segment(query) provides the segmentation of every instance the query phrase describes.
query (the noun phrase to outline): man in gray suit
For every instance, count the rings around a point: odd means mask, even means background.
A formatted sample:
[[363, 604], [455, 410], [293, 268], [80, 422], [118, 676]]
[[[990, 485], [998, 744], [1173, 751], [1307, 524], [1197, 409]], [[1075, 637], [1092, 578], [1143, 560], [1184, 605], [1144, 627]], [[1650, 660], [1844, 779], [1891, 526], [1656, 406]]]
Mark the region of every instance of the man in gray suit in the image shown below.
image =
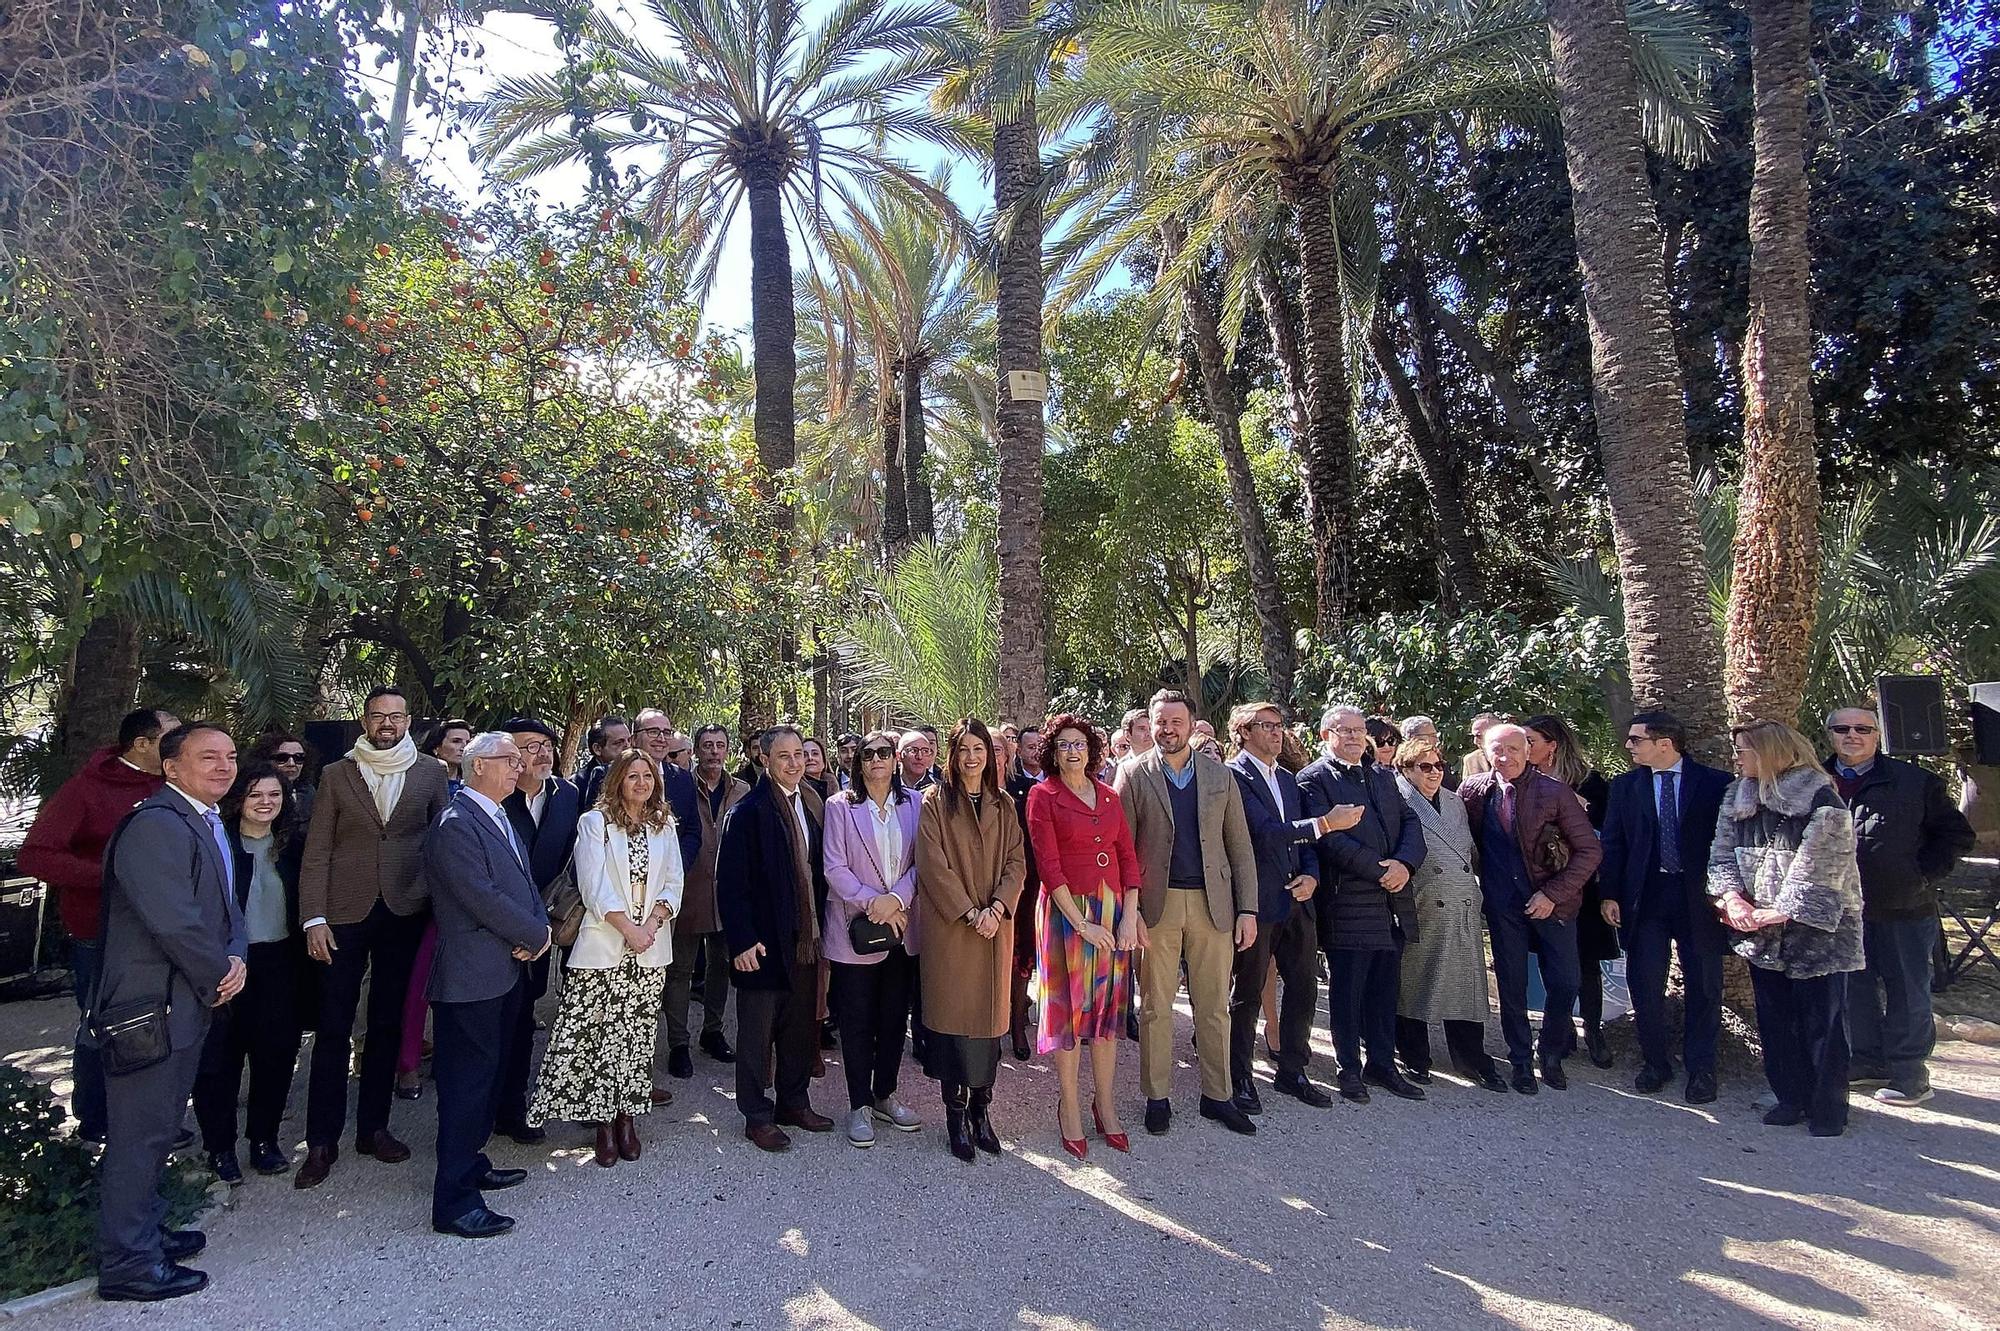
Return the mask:
[[100, 1169], [99, 1295], [112, 1301], [154, 1301], [192, 1294], [207, 1286], [207, 1274], [178, 1264], [206, 1246], [200, 1231], [166, 1231], [159, 1180], [189, 1100], [213, 1009], [239, 994], [246, 978], [247, 933], [233, 892], [230, 850], [216, 806], [236, 776], [236, 747], [227, 732], [210, 723], [192, 722], [165, 733], [158, 745], [167, 787], [140, 804], [113, 835], [103, 876], [103, 961], [89, 1025], [131, 1010], [164, 1003], [169, 1054], [151, 1066], [106, 1077], [108, 1138]]
[[525, 761], [510, 735], [491, 731], [469, 741], [461, 759], [462, 786], [423, 840], [423, 860], [437, 926], [436, 950], [429, 983], [434, 1035], [433, 1073], [437, 1089], [438, 1131], [432, 1219], [436, 1232], [478, 1239], [508, 1233], [515, 1221], [487, 1209], [482, 1192], [516, 1186], [527, 1178], [524, 1169], [495, 1169], [484, 1153], [499, 1100], [509, 1042], [526, 999], [528, 964], [548, 952], [553, 936], [546, 910], [528, 869], [528, 854], [500, 803], [514, 790]]
[[1255, 1125], [1232, 1098], [1229, 1064], [1230, 1045], [1229, 990], [1236, 952], [1255, 945], [1258, 928], [1259, 873], [1239, 786], [1227, 767], [1190, 749], [1194, 717], [1188, 696], [1164, 689], [1150, 700], [1149, 719], [1154, 748], [1121, 764], [1115, 779], [1141, 865], [1141, 904], [1146, 952], [1141, 977], [1141, 1079], [1147, 1096], [1146, 1127], [1155, 1136], [1169, 1131], [1171, 1112], [1168, 1096], [1173, 1064], [1173, 1003], [1184, 959], [1196, 1027], [1202, 1086], [1200, 1113], [1242, 1134], [1255, 1134]]

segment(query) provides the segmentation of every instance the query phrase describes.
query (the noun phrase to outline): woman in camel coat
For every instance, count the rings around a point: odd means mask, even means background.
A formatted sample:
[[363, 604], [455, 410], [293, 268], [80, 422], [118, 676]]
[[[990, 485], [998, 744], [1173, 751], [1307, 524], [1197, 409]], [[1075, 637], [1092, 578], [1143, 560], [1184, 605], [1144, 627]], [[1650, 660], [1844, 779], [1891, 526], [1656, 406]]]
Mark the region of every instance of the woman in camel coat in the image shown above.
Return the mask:
[[1000, 1145], [987, 1115], [1003, 1037], [1010, 1030], [1012, 991], [1012, 922], [1024, 885], [1025, 859], [1020, 824], [1001, 779], [997, 747], [983, 722], [968, 717], [951, 732], [941, 784], [925, 792], [919, 823], [917, 853], [919, 927], [924, 953], [921, 980], [924, 1020], [929, 1033], [924, 1059], [926, 1073], [941, 1083], [950, 1149], [961, 1159], [971, 1161], [975, 1147], [997, 1154]]

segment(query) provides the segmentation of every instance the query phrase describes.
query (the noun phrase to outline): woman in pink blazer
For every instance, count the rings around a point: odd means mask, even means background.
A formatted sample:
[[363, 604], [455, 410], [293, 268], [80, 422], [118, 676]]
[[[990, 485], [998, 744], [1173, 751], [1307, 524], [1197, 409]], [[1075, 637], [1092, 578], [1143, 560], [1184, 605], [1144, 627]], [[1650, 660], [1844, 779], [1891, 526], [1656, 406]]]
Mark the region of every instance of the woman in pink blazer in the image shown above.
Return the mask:
[[[922, 1121], [895, 1097], [918, 948], [912, 904], [916, 889], [915, 853], [921, 801], [904, 789], [896, 770], [897, 736], [879, 731], [865, 737], [856, 751], [848, 787], [826, 799], [823, 824], [824, 868], [828, 889], [822, 929], [823, 950], [830, 967], [829, 995], [836, 1014], [850, 1103], [847, 1130], [850, 1142], [859, 1149], [873, 1146], [877, 1119], [904, 1133], [920, 1130]], [[885, 951], [857, 952], [849, 932], [860, 917], [887, 929], [896, 941]]]

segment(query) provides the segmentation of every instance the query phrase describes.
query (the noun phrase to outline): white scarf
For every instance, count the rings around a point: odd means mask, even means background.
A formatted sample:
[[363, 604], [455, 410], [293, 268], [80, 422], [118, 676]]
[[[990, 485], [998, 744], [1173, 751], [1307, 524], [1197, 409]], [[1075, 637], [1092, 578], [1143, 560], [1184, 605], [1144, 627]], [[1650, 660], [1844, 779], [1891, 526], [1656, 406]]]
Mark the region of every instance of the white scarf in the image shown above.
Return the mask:
[[363, 736], [346, 755], [355, 762], [358, 771], [372, 794], [379, 816], [386, 823], [394, 811], [403, 789], [406, 772], [415, 765], [418, 755], [415, 744], [406, 733], [396, 746], [388, 749], [377, 749]]

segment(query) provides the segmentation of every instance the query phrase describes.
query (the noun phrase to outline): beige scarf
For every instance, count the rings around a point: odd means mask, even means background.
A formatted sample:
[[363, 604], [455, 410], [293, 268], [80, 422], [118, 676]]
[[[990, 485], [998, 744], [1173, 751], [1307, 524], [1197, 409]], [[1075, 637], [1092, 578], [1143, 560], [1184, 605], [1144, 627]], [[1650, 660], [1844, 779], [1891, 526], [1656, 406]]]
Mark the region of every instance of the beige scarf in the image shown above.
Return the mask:
[[414, 743], [406, 733], [398, 744], [388, 749], [377, 749], [364, 737], [358, 740], [346, 756], [353, 760], [360, 775], [370, 791], [380, 817], [386, 824], [401, 797], [407, 771], [414, 766], [419, 755]]

